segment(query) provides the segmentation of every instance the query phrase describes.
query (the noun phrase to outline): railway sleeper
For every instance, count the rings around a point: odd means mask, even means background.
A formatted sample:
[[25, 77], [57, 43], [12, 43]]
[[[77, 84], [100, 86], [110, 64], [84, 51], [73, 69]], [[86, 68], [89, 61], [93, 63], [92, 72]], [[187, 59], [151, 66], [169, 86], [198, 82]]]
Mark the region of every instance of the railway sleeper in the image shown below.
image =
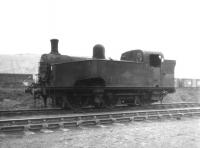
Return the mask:
[[99, 119], [105, 119], [110, 118], [110, 115], [96, 115], [96, 118]]
[[116, 118], [115, 121], [116, 122], [128, 122], [132, 121], [132, 118], [128, 117], [124, 117], [120, 118]]
[[87, 121], [83, 121], [78, 123], [78, 126], [87, 126], [96, 125], [97, 123], [97, 121], [93, 120], [89, 120]]
[[28, 130], [33, 131], [37, 131], [43, 129], [43, 125], [41, 124], [38, 124], [34, 125], [30, 125], [27, 127], [25, 128]]
[[63, 125], [64, 128], [77, 127], [78, 127], [78, 126], [77, 122], [64, 122]]
[[159, 111], [158, 110], [159, 114], [165, 114], [163, 115], [168, 114], [170, 113], [167, 111]]
[[188, 113], [190, 111], [186, 110], [179, 110], [180, 113]]
[[188, 111], [193, 112], [200, 112], [200, 109], [191, 109]]
[[193, 114], [191, 113], [183, 113], [183, 116], [186, 117], [193, 117]]
[[164, 119], [171, 119], [171, 115], [169, 114], [163, 114], [159, 116], [161, 117], [159, 118]]
[[14, 120], [14, 123], [12, 124], [19, 125], [25, 125], [29, 124], [29, 121], [27, 120]]
[[146, 120], [146, 116], [136, 116], [138, 117], [134, 117], [134, 121], [142, 121]]
[[45, 122], [45, 120], [43, 119], [30, 119], [29, 122], [31, 124], [41, 124]]
[[54, 123], [52, 124], [48, 124], [47, 129], [56, 129], [60, 128], [60, 124], [58, 123]]
[[146, 118], [149, 120], [157, 120], [161, 119], [159, 115], [151, 115]]
[[25, 129], [25, 127], [23, 126], [4, 126], [6, 127], [1, 127], [0, 130], [0, 132], [15, 132], [24, 131]]
[[81, 119], [78, 117], [64, 117], [63, 116], [62, 121], [71, 121], [69, 122], [73, 121], [77, 121]]
[[199, 117], [200, 116], [200, 112], [192, 112], [193, 116], [198, 116]]
[[9, 120], [11, 121], [0, 121], [0, 126], [6, 126], [19, 125], [25, 125], [29, 124], [29, 121], [27, 120], [11, 120], [13, 121]]
[[171, 117], [174, 118], [178, 119], [179, 120], [182, 118], [183, 114], [179, 113], [175, 114], [171, 114]]
[[112, 114], [111, 117], [116, 118], [124, 117], [123, 116], [123, 114]]
[[31, 125], [25, 126], [25, 130], [36, 131], [40, 131], [42, 129], [55, 129], [60, 128], [60, 124], [58, 123], [49, 123], [51, 124], [44, 123], [46, 124], [41, 124]]
[[132, 117], [137, 116], [137, 113], [124, 113], [124, 115], [122, 116], [127, 117]]
[[91, 120], [95, 118], [93, 115], [89, 115], [91, 116], [82, 116], [78, 119], [83, 120]]
[[154, 112], [147, 112], [148, 117], [149, 116], [154, 115], [158, 115], [158, 112], [156, 111], [152, 111]]
[[146, 112], [137, 112], [137, 115], [142, 116], [144, 116], [148, 113]]
[[115, 121], [112, 119], [101, 119], [100, 121], [99, 119], [99, 124], [111, 124]]
[[11, 121], [0, 121], [0, 126], [9, 126], [13, 125], [13, 121], [9, 120]]
[[171, 114], [176, 114], [180, 111], [176, 110], [169, 110], [168, 112]]
[[45, 118], [46, 122], [50, 123], [55, 122], [60, 122], [61, 120], [61, 118], [46, 118], [46, 120]]

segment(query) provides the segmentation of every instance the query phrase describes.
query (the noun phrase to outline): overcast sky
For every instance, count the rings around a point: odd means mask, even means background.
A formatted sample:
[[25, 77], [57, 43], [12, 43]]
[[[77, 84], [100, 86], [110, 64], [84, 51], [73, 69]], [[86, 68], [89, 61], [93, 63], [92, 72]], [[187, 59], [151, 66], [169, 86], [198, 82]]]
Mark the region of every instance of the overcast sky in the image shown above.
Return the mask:
[[0, 54], [34, 53], [39, 54], [48, 53], [50, 50], [50, 44], [49, 39], [54, 38], [59, 38], [59, 49], [60, 53], [76, 56], [85, 56], [90, 57], [92, 54], [92, 48], [95, 44], [99, 43], [104, 45], [106, 49], [106, 56], [111, 57], [115, 59], [119, 59], [121, 53], [134, 49], [138, 49], [156, 51], [162, 51], [166, 59], [173, 59], [177, 61], [176, 70], [176, 77], [200, 78], [200, 60], [199, 56], [200, 44], [200, 0], [122, 0], [0, 0]]

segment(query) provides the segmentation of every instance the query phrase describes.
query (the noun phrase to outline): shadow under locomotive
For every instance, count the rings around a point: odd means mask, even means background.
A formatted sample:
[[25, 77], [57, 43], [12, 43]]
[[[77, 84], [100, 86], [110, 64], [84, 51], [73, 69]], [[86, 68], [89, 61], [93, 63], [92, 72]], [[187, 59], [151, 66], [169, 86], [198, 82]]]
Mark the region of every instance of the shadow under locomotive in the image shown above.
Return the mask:
[[73, 57], [59, 54], [58, 49], [58, 39], [51, 39], [51, 53], [42, 55], [40, 61], [38, 78], [38, 82], [28, 89], [32, 90], [34, 97], [38, 96], [42, 96], [46, 105], [46, 98], [52, 98], [54, 105], [64, 108], [73, 109], [88, 107], [112, 107], [120, 105], [142, 105], [150, 104], [157, 101], [162, 101], [163, 97], [169, 93], [175, 92], [174, 81], [174, 76], [175, 60], [166, 60], [161, 52], [153, 52], [138, 50], [133, 50], [123, 53], [120, 60], [106, 59], [105, 56], [105, 48], [101, 45], [95, 45], [93, 49], [93, 58]]

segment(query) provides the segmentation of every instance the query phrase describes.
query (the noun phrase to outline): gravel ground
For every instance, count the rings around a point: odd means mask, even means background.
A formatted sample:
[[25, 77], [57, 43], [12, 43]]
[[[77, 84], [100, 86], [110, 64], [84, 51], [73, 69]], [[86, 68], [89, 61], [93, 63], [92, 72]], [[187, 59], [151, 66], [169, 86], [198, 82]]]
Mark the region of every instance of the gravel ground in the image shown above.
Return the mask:
[[[35, 108], [34, 104], [34, 100], [32, 95], [28, 94], [25, 94], [24, 89], [25, 88], [4, 88], [0, 87], [0, 110], [6, 110], [29, 109], [33, 109]], [[39, 104], [37, 108], [39, 108], [43, 107], [42, 100], [37, 104]]]
[[188, 102], [200, 103], [200, 89], [198, 88], [176, 88], [176, 92], [171, 94], [169, 94], [164, 98], [163, 103], [173, 103]]
[[132, 122], [124, 124], [118, 124], [110, 125], [95, 127], [84, 127], [73, 129], [64, 129], [53, 131], [44, 130], [38, 133], [26, 132], [21, 134], [15, 135], [8, 135], [0, 134], [0, 147], [3, 148], [95, 148], [133, 148], [190, 148], [200, 148], [200, 119], [192, 119], [189, 118], [181, 120], [166, 120], [162, 121], [146, 122]]

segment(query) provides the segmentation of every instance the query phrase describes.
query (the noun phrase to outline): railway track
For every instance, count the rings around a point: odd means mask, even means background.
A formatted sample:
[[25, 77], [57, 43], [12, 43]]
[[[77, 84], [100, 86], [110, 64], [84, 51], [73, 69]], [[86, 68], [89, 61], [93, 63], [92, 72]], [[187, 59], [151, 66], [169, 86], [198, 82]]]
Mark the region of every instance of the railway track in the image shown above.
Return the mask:
[[[133, 110], [142, 110], [147, 109], [145, 110], [152, 109], [164, 109], [177, 108], [194, 107], [200, 107], [200, 104], [194, 103], [175, 103], [171, 104], [156, 104], [145, 106], [132, 107], [122, 106], [117, 106], [116, 108], [108, 109], [101, 109], [85, 108], [79, 111], [76, 111], [75, 113], [87, 113], [94, 112], [111, 111], [116, 111]], [[58, 108], [51, 108], [47, 109], [41, 109], [23, 110], [0, 110], [0, 117], [5, 117], [22, 116], [26, 116], [43, 115], [47, 115], [62, 114], [66, 114], [73, 113], [72, 111], [70, 111]]]
[[41, 116], [25, 117], [21, 119], [14, 118], [12, 119], [4, 119], [0, 120], [0, 132], [21, 131], [28, 130], [33, 131], [37, 131], [43, 129], [50, 129], [67, 128], [83, 126], [99, 125], [104, 124], [109, 124], [123, 122], [132, 122], [150, 120], [174, 119], [180, 119], [184, 117], [200, 117], [200, 105], [198, 104], [193, 104], [188, 105], [184, 104], [176, 104], [177, 108], [167, 108], [166, 106], [170, 106], [169, 104], [167, 105], [163, 105], [163, 108], [151, 109], [120, 111], [105, 112], [87, 113], [66, 114], [58, 115]]

